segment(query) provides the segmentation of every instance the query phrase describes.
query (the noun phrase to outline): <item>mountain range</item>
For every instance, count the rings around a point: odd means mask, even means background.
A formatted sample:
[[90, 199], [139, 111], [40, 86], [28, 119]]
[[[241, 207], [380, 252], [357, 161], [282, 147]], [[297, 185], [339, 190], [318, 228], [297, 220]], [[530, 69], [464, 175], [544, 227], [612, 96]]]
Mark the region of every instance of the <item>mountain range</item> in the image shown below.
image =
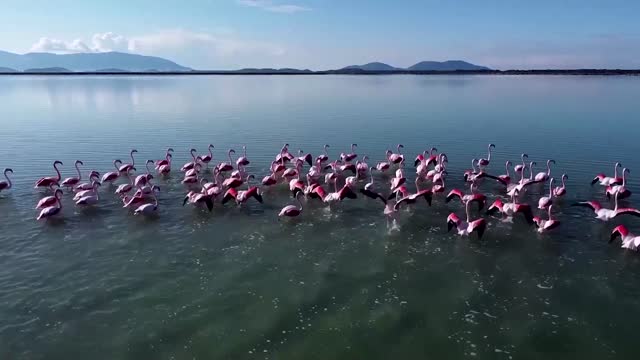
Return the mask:
[[158, 57], [138, 55], [129, 53], [115, 52], [87, 53], [64, 54], [42, 53], [37, 53], [17, 54], [0, 50], [0, 68], [7, 68], [20, 71], [44, 69], [61, 68], [70, 71], [78, 72], [87, 71], [97, 71], [105, 69], [116, 69], [122, 71], [190, 71], [191, 69], [177, 64], [171, 61]]
[[384, 71], [461, 71], [475, 71], [490, 70], [489, 68], [473, 64], [459, 60], [449, 60], [444, 62], [430, 61], [423, 61], [415, 64], [407, 68], [394, 67], [385, 63], [377, 62], [373, 62], [362, 65], [353, 65], [345, 67], [339, 70], [348, 70], [371, 71], [379, 72]]

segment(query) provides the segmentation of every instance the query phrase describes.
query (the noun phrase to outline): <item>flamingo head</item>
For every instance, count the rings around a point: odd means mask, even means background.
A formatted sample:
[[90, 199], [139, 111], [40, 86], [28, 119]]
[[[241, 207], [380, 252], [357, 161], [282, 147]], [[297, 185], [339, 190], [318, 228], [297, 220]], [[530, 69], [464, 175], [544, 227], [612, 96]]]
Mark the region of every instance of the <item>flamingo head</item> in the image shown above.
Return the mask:
[[547, 165], [551, 164], [552, 162], [555, 166], [556, 162], [556, 161], [552, 159], [550, 159], [547, 161]]
[[166, 152], [169, 153], [174, 152], [174, 149], [172, 148], [168, 148]]
[[229, 149], [228, 152], [228, 154], [235, 154], [235, 150], [233, 149]]
[[131, 154], [136, 153], [139, 151], [136, 149], [132, 149], [130, 153]]
[[326, 149], [330, 147], [329, 144], [325, 144], [324, 147]]
[[172, 154], [171, 153], [167, 153], [167, 156], [165, 156], [169, 159], [173, 158], [172, 157]]
[[57, 188], [54, 193], [54, 197], [57, 197], [55, 198], [60, 199], [62, 197], [63, 193], [62, 189], [58, 188]]
[[84, 165], [82, 161], [78, 160], [76, 160], [75, 163], [75, 165]]
[[445, 162], [448, 163], [448, 158], [446, 154], [444, 153], [443, 152], [440, 156], [440, 162], [445, 163]]
[[13, 170], [10, 168], [5, 168], [4, 171], [5, 175], [7, 172], [13, 173]]
[[63, 165], [63, 163], [61, 161], [57, 160], [54, 162], [54, 166], [59, 165]]
[[252, 174], [251, 174], [247, 176], [247, 181], [255, 179], [255, 176]]
[[617, 162], [616, 161], [615, 167], [617, 168], [622, 166], [621, 163]]
[[630, 170], [628, 168], [624, 168], [623, 170], [623, 174], [626, 173], [630, 174]]
[[122, 164], [122, 161], [119, 159], [115, 159], [113, 163], [116, 164]]
[[152, 191], [155, 191], [160, 192], [160, 187], [156, 185], [155, 185], [152, 187]]
[[490, 148], [495, 148], [495, 144], [491, 143], [487, 146]]
[[189, 150], [191, 151], [190, 152], [193, 158], [194, 155], [193, 155], [196, 151], [197, 153], [197, 150], [193, 148]]
[[362, 159], [363, 162], [365, 162], [370, 159], [369, 158], [367, 155], [364, 155]]
[[430, 155], [433, 155], [436, 151], [437, 153], [438, 149], [434, 147], [433, 146], [430, 150]]
[[387, 148], [386, 153], [387, 158], [392, 154], [394, 153], [390, 150], [388, 149]]
[[525, 158], [528, 158], [528, 154], [524, 153], [521, 155], [522, 160], [524, 161]]
[[208, 148], [211, 149], [215, 148], [214, 147], [214, 145], [213, 144], [209, 144]]
[[403, 148], [405, 147], [401, 144], [398, 144], [397, 147], [398, 149]]
[[146, 164], [154, 164], [154, 161], [152, 160], [147, 160]]
[[152, 174], [147, 174], [146, 177], [147, 181], [148, 181], [154, 178]]

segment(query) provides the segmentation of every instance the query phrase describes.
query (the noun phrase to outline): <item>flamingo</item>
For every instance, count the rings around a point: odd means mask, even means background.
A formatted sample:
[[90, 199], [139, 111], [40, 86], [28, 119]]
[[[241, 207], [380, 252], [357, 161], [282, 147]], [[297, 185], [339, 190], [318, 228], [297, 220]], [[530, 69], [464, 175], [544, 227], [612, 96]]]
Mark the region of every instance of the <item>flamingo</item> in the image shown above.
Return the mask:
[[544, 197], [541, 197], [538, 202], [538, 209], [539, 209], [543, 210], [552, 205], [553, 193], [553, 187], [554, 179], [553, 177], [549, 179], [549, 195]]
[[480, 173], [479, 172], [475, 167], [478, 161], [478, 159], [474, 158], [472, 160], [472, 167], [470, 170], [466, 170], [464, 173], [464, 180], [467, 182], [473, 182], [477, 179], [476, 175]]
[[313, 158], [311, 154], [310, 153], [304, 154], [303, 150], [300, 149], [299, 152], [299, 156], [295, 160], [303, 163], [305, 162], [309, 164], [309, 166], [312, 166], [313, 164]]
[[366, 183], [363, 189], [360, 190], [360, 194], [361, 193], [366, 196], [373, 199], [381, 199], [385, 204], [385, 206], [387, 202], [385, 197], [379, 193], [375, 192], [373, 189], [374, 184], [373, 173], [374, 168], [372, 166], [370, 169], [370, 182]]
[[217, 165], [219, 173], [220, 172], [225, 172], [233, 170], [233, 165], [232, 165], [234, 162], [231, 156], [232, 153], [235, 154], [235, 150], [229, 148], [228, 153], [229, 163], [223, 162]]
[[205, 164], [205, 168], [208, 167], [209, 162], [211, 162], [213, 158], [212, 150], [214, 147], [214, 145], [210, 144], [209, 143], [208, 150], [209, 154], [202, 156], [198, 157], [199, 161]]
[[631, 196], [631, 192], [626, 186], [626, 175], [631, 171], [627, 168], [623, 168], [622, 183], [621, 185], [608, 185], [605, 191], [608, 199], [610, 196], [618, 194], [619, 199], [623, 199], [627, 198]]
[[126, 175], [129, 179], [129, 183], [119, 185], [115, 190], [115, 194], [122, 196], [129, 192], [133, 189], [133, 180], [131, 177], [130, 171], [135, 171], [136, 169], [134, 166], [127, 171]]
[[97, 189], [100, 184], [98, 181], [93, 181], [92, 184], [92, 188], [87, 190], [80, 191], [75, 194], [72, 201], [76, 201], [86, 196], [96, 195], [98, 190]]
[[334, 192], [329, 193], [322, 197], [324, 202], [327, 203], [332, 204], [336, 202], [339, 202], [346, 198], [355, 199], [358, 197], [346, 183], [339, 191], [337, 188], [337, 181], [334, 181]]
[[324, 148], [323, 153], [316, 158], [316, 161], [318, 161], [321, 163], [323, 163], [329, 160], [327, 149], [327, 148], [331, 147], [327, 144], [325, 144], [323, 148]]
[[202, 168], [202, 165], [199, 163], [197, 163], [194, 167], [190, 169], [185, 172], [185, 178], [192, 177], [193, 177], [199, 174]]
[[60, 190], [55, 192], [54, 195], [57, 201], [55, 201], [54, 205], [53, 205], [43, 208], [36, 219], [38, 220], [47, 219], [59, 214], [61, 214], [60, 213], [62, 209], [62, 203], [60, 200], [62, 196], [62, 190], [58, 189], [56, 190]]
[[81, 183], [75, 186], [74, 191], [78, 191], [89, 190], [93, 188], [93, 181], [98, 181], [100, 178], [100, 174], [96, 171], [91, 171], [89, 174], [89, 181], [84, 183]]
[[340, 157], [343, 162], [348, 163], [357, 157], [357, 154], [355, 153], [355, 149], [357, 146], [357, 144], [351, 144], [351, 153], [347, 154], [341, 153]]
[[149, 203], [141, 205], [137, 208], [134, 211], [134, 215], [138, 215], [149, 216], [153, 215], [157, 213], [158, 205], [157, 197], [153, 193], [153, 197], [154, 203]]
[[496, 148], [494, 144], [489, 144], [488, 147], [488, 156], [486, 159], [482, 158], [478, 161], [478, 165], [480, 168], [484, 168], [489, 165], [491, 159], [492, 149], [492, 148]]
[[167, 163], [165, 163], [161, 165], [157, 165], [157, 162], [156, 164], [156, 168], [159, 174], [166, 175], [168, 175], [171, 171], [171, 160], [172, 156], [171, 154], [167, 154]]
[[518, 213], [522, 213], [524, 217], [528, 224], [533, 225], [533, 217], [531, 209], [528, 204], [521, 204], [517, 203], [517, 199], [518, 191], [515, 191], [511, 196], [511, 203], [503, 203], [502, 200], [498, 199], [488, 208], [487, 213], [489, 215], [499, 212], [508, 220]]
[[565, 182], [568, 178], [569, 177], [565, 174], [563, 174], [561, 179], [562, 183], [562, 186], [558, 186], [554, 188], [553, 193], [555, 197], [561, 197], [565, 195], [566, 193], [566, 189]]
[[440, 172], [444, 171], [448, 162], [448, 158], [446, 154], [445, 153], [441, 153], [438, 157], [438, 161], [436, 165], [435, 163], [434, 169], [436, 172]]
[[196, 155], [195, 155], [197, 152], [197, 150], [193, 148], [189, 150], [193, 161], [185, 163], [181, 168], [181, 172], [185, 172], [194, 168], [198, 161], [198, 159]]
[[282, 208], [278, 215], [280, 217], [295, 217], [299, 216], [302, 212], [303, 210], [303, 206], [301, 201], [298, 196], [302, 193], [298, 192], [294, 198], [298, 201], [299, 207], [297, 207], [294, 205], [288, 205]]
[[465, 203], [466, 221], [462, 221], [455, 213], [451, 213], [447, 218], [447, 231], [449, 232], [454, 227], [456, 227], [459, 236], [469, 236], [471, 233], [476, 232], [478, 236], [478, 239], [481, 239], [487, 226], [486, 219], [481, 218], [471, 221], [470, 216], [469, 210], [470, 202]]
[[243, 152], [243, 156], [239, 157], [236, 161], [237, 168], [241, 166], [244, 167], [250, 164], [250, 162], [247, 157], [246, 152], [246, 146], [244, 145], [242, 146]]
[[607, 221], [619, 216], [623, 215], [627, 215], [640, 216], [640, 210], [633, 208], [619, 208], [618, 203], [619, 193], [616, 193], [614, 197], [615, 201], [614, 209], [609, 209], [603, 208], [599, 202], [595, 201], [584, 201], [575, 203], [570, 206], [576, 206], [589, 207], [595, 212], [596, 218], [603, 221]]
[[470, 192], [470, 194], [464, 194], [461, 190], [457, 189], [452, 189], [448, 194], [445, 202], [448, 203], [455, 197], [459, 198], [462, 204], [466, 204], [468, 202], [477, 202], [479, 206], [478, 210], [480, 210], [485, 206], [486, 200], [486, 196], [480, 193], [474, 192], [476, 184], [472, 182]]
[[388, 156], [388, 160], [392, 163], [395, 164], [399, 164], [404, 161], [404, 155], [402, 154], [400, 149], [405, 147], [401, 144], [399, 144], [398, 143], [397, 148], [398, 153], [392, 153]]
[[555, 160], [549, 159], [551, 160], [547, 160], [547, 171], [545, 172], [540, 172], [536, 174], [534, 179], [537, 181], [542, 182], [546, 181], [549, 179], [551, 172], [550, 165], [552, 162], [555, 166], [556, 163]]
[[[263, 203], [263, 199], [261, 194], [259, 188], [255, 186], [249, 186], [248, 190], [242, 190], [238, 191], [236, 188], [231, 188], [226, 191], [222, 200], [222, 204], [226, 203], [233, 198], [237, 201], [235, 202], [239, 205], [246, 202], [249, 199], [253, 197], [260, 203]], [[249, 185], [249, 179], [252, 178], [251, 174], [247, 180], [247, 184]]]
[[288, 149], [289, 145], [287, 142], [282, 148], [279, 153], [276, 157], [276, 162], [279, 162], [283, 164], [292, 160], [293, 160], [294, 156], [290, 154]]
[[398, 211], [401, 205], [406, 204], [408, 205], [413, 204], [420, 198], [424, 198], [429, 206], [431, 206], [432, 198], [433, 193], [432, 193], [431, 189], [420, 190], [419, 186], [419, 182], [420, 178], [416, 178], [415, 182], [416, 188], [416, 193], [407, 196], [403, 196], [401, 199], [397, 200], [394, 206], [394, 211]]
[[124, 173], [128, 173], [129, 170], [135, 166], [135, 160], [133, 154], [139, 152], [135, 149], [132, 149], [130, 152], [130, 156], [132, 160], [132, 163], [130, 164], [124, 164], [120, 166], [119, 171], [121, 174]]
[[524, 154], [521, 154], [522, 164], [519, 164], [514, 167], [514, 171], [517, 173], [522, 173], [526, 167], [525, 159], [528, 159], [528, 155], [526, 153], [522, 153]]
[[212, 196], [207, 193], [198, 192], [190, 191], [185, 197], [183, 201], [183, 206], [188, 202], [192, 204], [197, 205], [205, 204], [208, 210], [211, 211], [213, 208]]
[[601, 173], [599, 174], [592, 180], [591, 185], [593, 185], [598, 182], [599, 182], [599, 184], [603, 186], [616, 185], [621, 185], [622, 181], [622, 178], [618, 177], [618, 173], [617, 170], [622, 165], [618, 162], [616, 162], [614, 168], [614, 177], [608, 177], [604, 175], [606, 174]]
[[541, 219], [543, 218], [537, 217], [537, 216], [533, 218], [534, 223], [537, 227], [537, 231], [541, 233], [557, 228], [560, 224], [560, 222], [559, 221], [552, 218], [552, 211], [553, 205], [549, 205], [548, 208], [548, 219], [546, 220]]
[[[244, 182], [242, 178], [238, 176], [232, 176], [222, 182], [222, 187], [225, 188], [236, 188], [242, 185]], [[253, 175], [249, 175], [249, 176], [253, 178]]]
[[499, 175], [498, 178], [500, 178], [502, 183], [509, 184], [511, 181], [511, 179], [509, 171], [509, 166], [512, 164], [511, 161], [507, 160], [505, 164], [506, 174], [502, 175]]
[[41, 199], [36, 206], [35, 209], [42, 209], [55, 205], [60, 199], [63, 193], [62, 194], [62, 189], [57, 188], [59, 189], [56, 189], [53, 196], [48, 196]]
[[78, 167], [78, 165], [83, 165], [83, 162], [79, 160], [76, 160], [74, 166], [76, 168], [78, 175], [78, 177], [71, 177], [67, 178], [62, 181], [61, 185], [67, 188], [69, 188], [73, 187], [78, 184], [81, 180], [81, 173]]
[[170, 164], [170, 160], [172, 157], [172, 153], [174, 152], [173, 148], [168, 148], [166, 152], [165, 159], [162, 159], [155, 161], [156, 167], [156, 169], [158, 169], [162, 166], [165, 165]]
[[[150, 199], [145, 195], [143, 195], [139, 194], [141, 195], [129, 196], [125, 196], [122, 198], [123, 202], [123, 208], [128, 208], [132, 206], [132, 205], [136, 205], [147, 202]], [[157, 186], [155, 184], [152, 188], [153, 192], [159, 192], [160, 190], [161, 189]]]
[[316, 159], [316, 164], [310, 168], [308, 173], [308, 177], [316, 181], [322, 176], [322, 162], [320, 159]]
[[297, 178], [291, 179], [289, 182], [289, 188], [292, 193], [293, 197], [295, 198], [299, 192], [304, 192], [305, 188], [304, 182], [300, 179], [300, 176], [299, 172]]
[[54, 169], [57, 173], [57, 177], [44, 177], [38, 180], [35, 185], [35, 188], [42, 187], [50, 187], [54, 185], [58, 185], [59, 187], [59, 182], [61, 179], [61, 175], [59, 170], [56, 165], [63, 165], [62, 161], [56, 160], [53, 164]]
[[[84, 196], [79, 199], [76, 201], [76, 205], [82, 206], [86, 206], [93, 205], [97, 204], [99, 200], [99, 195], [96, 188], [96, 191], [91, 195]], [[96, 186], [100, 186], [100, 183], [96, 182], [95, 183]]]
[[102, 183], [107, 182], [111, 183], [117, 179], [120, 175], [119, 169], [119, 165], [117, 164], [122, 164], [122, 160], [117, 159], [113, 161], [114, 166], [116, 170], [115, 172], [108, 172], [103, 175], [101, 181]]
[[7, 180], [8, 181], [0, 181], [0, 192], [4, 190], [7, 190], [12, 188], [12, 184], [11, 180], [7, 174], [8, 173], [12, 173], [13, 175], [13, 170], [10, 168], [5, 168], [4, 171], [4, 175]]
[[618, 237], [620, 237], [622, 243], [621, 247], [624, 248], [637, 251], [640, 247], [640, 236], [637, 236], [629, 232], [627, 228], [623, 225], [620, 225], [613, 229], [610, 238], [609, 243], [611, 243]]
[[134, 186], [139, 188], [147, 184], [148, 180], [152, 179], [154, 177], [151, 175], [151, 171], [149, 168], [149, 164], [154, 164], [154, 160], [147, 160], [146, 164], [145, 165], [147, 171], [146, 174], [137, 175], [134, 181]]
[[364, 155], [361, 161], [357, 161], [356, 166], [356, 171], [358, 176], [366, 176], [369, 169], [369, 167], [366, 161], [370, 158], [366, 155]]

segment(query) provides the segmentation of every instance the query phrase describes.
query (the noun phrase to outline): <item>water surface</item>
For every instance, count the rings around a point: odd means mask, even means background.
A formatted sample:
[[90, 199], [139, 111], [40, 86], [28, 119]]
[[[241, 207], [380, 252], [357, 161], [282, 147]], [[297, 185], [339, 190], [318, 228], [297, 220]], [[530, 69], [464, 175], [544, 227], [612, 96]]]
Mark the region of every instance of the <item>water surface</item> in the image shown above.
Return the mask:
[[[0, 195], [0, 318], [0, 357], [10, 359], [234, 359], [475, 358], [498, 359], [630, 358], [637, 353], [636, 334], [640, 312], [640, 255], [606, 244], [612, 227], [621, 222], [640, 233], [638, 219], [616, 220], [606, 224], [595, 221], [587, 211], [567, 207], [572, 200], [590, 198], [605, 201], [601, 188], [588, 186], [596, 172], [612, 173], [615, 160], [632, 169], [629, 187], [637, 195], [638, 114], [639, 79], [633, 77], [491, 76], [213, 76], [191, 77], [0, 77], [0, 167], [13, 167], [15, 188]], [[216, 207], [212, 213], [181, 205], [184, 189], [177, 174], [157, 182], [161, 188], [159, 218], [151, 221], [132, 216], [105, 187], [99, 207], [79, 210], [65, 194], [63, 220], [49, 223], [36, 223], [33, 207], [43, 193], [32, 188], [36, 178], [52, 175], [51, 162], [64, 161], [63, 176], [73, 176], [72, 163], [80, 158], [87, 169], [110, 171], [113, 158], [126, 159], [131, 148], [139, 149], [137, 161], [161, 158], [167, 146], [176, 149], [174, 171], [188, 159], [188, 149], [215, 145], [214, 161], [223, 161], [227, 148], [248, 145], [249, 171], [261, 179], [274, 155], [285, 142], [316, 155], [328, 142], [332, 159], [358, 142], [358, 153], [370, 155], [370, 163], [383, 159], [385, 150], [401, 142], [410, 157], [433, 145], [450, 155], [449, 188], [463, 186], [461, 174], [473, 157], [486, 156], [486, 143], [497, 144], [489, 171], [504, 174], [504, 162], [526, 152], [541, 165], [550, 157], [558, 161], [553, 175], [569, 174], [568, 195], [556, 208], [563, 227], [541, 236], [521, 221], [505, 223], [493, 218], [482, 241], [446, 233], [446, 216], [452, 211], [463, 214], [462, 206], [437, 198], [431, 208], [421, 205], [400, 215], [400, 231], [388, 232], [381, 205], [367, 198], [348, 202], [331, 211], [310, 203], [298, 221], [277, 221], [277, 211], [292, 201], [285, 190], [266, 191], [264, 205]], [[487, 182], [481, 189], [492, 199], [503, 194], [499, 186]], [[534, 204], [545, 190], [538, 187], [524, 198]], [[640, 206], [634, 194], [628, 204]]]

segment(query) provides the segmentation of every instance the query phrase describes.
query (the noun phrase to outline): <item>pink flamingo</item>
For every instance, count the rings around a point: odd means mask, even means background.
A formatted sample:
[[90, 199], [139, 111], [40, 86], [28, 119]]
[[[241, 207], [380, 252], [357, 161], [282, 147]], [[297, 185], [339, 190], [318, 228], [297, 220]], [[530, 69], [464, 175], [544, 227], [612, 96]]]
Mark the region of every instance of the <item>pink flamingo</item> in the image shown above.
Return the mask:
[[139, 152], [135, 149], [132, 149], [130, 152], [130, 156], [132, 160], [132, 163], [128, 164], [124, 164], [120, 166], [119, 171], [121, 174], [126, 173], [128, 173], [129, 170], [135, 166], [135, 160], [133, 154]]
[[377, 163], [376, 168], [379, 171], [383, 173], [384, 173], [390, 168], [391, 164], [391, 163], [389, 160], [389, 158], [392, 153], [392, 151], [387, 149], [386, 154], [387, 161], [379, 162]]
[[416, 193], [405, 196], [398, 200], [396, 202], [394, 206], [394, 211], [398, 211], [401, 205], [405, 204], [408, 205], [415, 204], [419, 198], [424, 198], [429, 206], [431, 206], [433, 192], [429, 189], [420, 190], [419, 184], [420, 178], [416, 178], [415, 182], [416, 188]]
[[197, 163], [194, 167], [190, 169], [185, 172], [185, 178], [191, 177], [195, 176], [199, 174], [202, 168], [202, 165], [199, 163]]
[[53, 196], [49, 196], [45, 197], [40, 200], [35, 208], [36, 209], [42, 209], [55, 205], [60, 199], [62, 195], [62, 190], [58, 188], [59, 189], [56, 189]]
[[209, 194], [200, 192], [190, 191], [185, 197], [183, 201], [183, 206], [188, 202], [194, 205], [200, 205], [205, 204], [208, 210], [211, 211], [213, 208], [213, 203], [212, 198]]
[[553, 177], [549, 179], [549, 195], [544, 197], [541, 197], [538, 202], [538, 209], [539, 209], [543, 210], [552, 205], [553, 193], [553, 187], [554, 179]]
[[0, 181], [0, 191], [11, 189], [12, 185], [12, 184], [11, 180], [7, 174], [8, 173], [12, 173], [13, 175], [13, 170], [10, 168], [5, 168], [4, 171], [4, 175], [7, 180], [8, 181]]
[[59, 170], [56, 165], [62, 165], [64, 164], [60, 161], [56, 160], [53, 164], [53, 166], [57, 174], [57, 177], [44, 177], [38, 180], [35, 185], [35, 188], [42, 187], [50, 187], [54, 185], [58, 185], [59, 187], [59, 182], [61, 179], [61, 175]]
[[182, 167], [180, 171], [185, 172], [194, 168], [198, 161], [197, 157], [196, 156], [197, 150], [193, 148], [189, 150], [193, 161], [185, 163]]
[[77, 171], [78, 175], [78, 177], [71, 177], [67, 178], [62, 181], [61, 185], [65, 187], [70, 188], [78, 184], [81, 180], [81, 173], [78, 167], [78, 165], [83, 165], [83, 162], [79, 160], [76, 160], [74, 165]]
[[474, 192], [476, 184], [472, 182], [470, 192], [470, 194], [464, 194], [461, 190], [457, 189], [452, 189], [448, 194], [445, 202], [448, 203], [455, 197], [459, 198], [462, 204], [466, 204], [468, 202], [477, 202], [479, 206], [478, 210], [480, 210], [485, 206], [486, 200], [486, 196], [480, 193]]
[[370, 182], [366, 183], [363, 189], [359, 190], [361, 191], [359, 192], [366, 196], [373, 199], [381, 199], [386, 206], [387, 202], [386, 200], [387, 200], [384, 196], [379, 193], [374, 191], [374, 184], [373, 173], [374, 169], [372, 166], [370, 169]]
[[505, 184], [509, 184], [511, 181], [511, 179], [509, 171], [509, 166], [512, 164], [511, 161], [507, 160], [505, 164], [506, 174], [497, 176], [502, 180], [501, 182]]
[[391, 163], [395, 164], [399, 164], [404, 161], [404, 155], [402, 154], [400, 149], [405, 147], [401, 144], [398, 144], [397, 147], [397, 153], [394, 153], [390, 154], [388, 158]]
[[318, 161], [321, 163], [323, 163], [329, 160], [327, 149], [330, 146], [327, 144], [325, 144], [323, 148], [324, 149], [323, 154], [319, 155], [316, 159], [316, 161]]
[[617, 169], [622, 165], [618, 162], [616, 162], [614, 168], [614, 177], [608, 177], [604, 175], [606, 174], [601, 173], [599, 174], [592, 180], [591, 185], [593, 185], [598, 182], [599, 182], [599, 184], [603, 186], [616, 185], [620, 185], [622, 182], [622, 178], [618, 177], [618, 174]]
[[[244, 184], [245, 181], [240, 177], [236, 176], [232, 176], [222, 182], [222, 187], [225, 188], [235, 188], [239, 187]], [[247, 181], [250, 179], [254, 179], [254, 175], [250, 175], [247, 177]]]
[[435, 163], [434, 170], [437, 172], [441, 172], [445, 170], [446, 168], [446, 164], [448, 164], [448, 158], [446, 154], [445, 153], [441, 153], [438, 157], [438, 161], [436, 165]]
[[250, 164], [250, 162], [247, 157], [246, 152], [246, 146], [244, 145], [242, 146], [243, 152], [243, 156], [239, 157], [236, 161], [237, 168], [241, 166], [244, 167]]
[[554, 188], [553, 193], [555, 197], [561, 197], [565, 195], [566, 193], [566, 189], [565, 182], [568, 178], [569, 177], [565, 174], [563, 174], [561, 179], [562, 183], [562, 186], [558, 186]]
[[105, 183], [106, 182], [112, 183], [114, 181], [120, 176], [119, 168], [118, 164], [122, 164], [122, 160], [117, 159], [113, 161], [114, 166], [117, 170], [114, 172], [109, 172], [105, 173], [102, 177], [101, 182]]
[[156, 163], [156, 168], [159, 174], [166, 175], [168, 175], [171, 171], [171, 160], [172, 156], [171, 154], [167, 154], [167, 163], [161, 165], [157, 165]]
[[100, 174], [96, 171], [91, 171], [89, 174], [89, 181], [84, 183], [81, 183], [75, 186], [74, 191], [78, 191], [89, 190], [93, 188], [93, 181], [99, 181], [100, 177]]
[[280, 217], [295, 217], [299, 216], [302, 212], [303, 210], [303, 206], [301, 201], [298, 196], [302, 192], [298, 192], [294, 198], [298, 201], [299, 207], [297, 207], [294, 205], [288, 205], [282, 208], [278, 215]]
[[211, 162], [213, 158], [212, 150], [214, 147], [214, 145], [210, 144], [209, 143], [208, 150], [209, 154], [202, 156], [199, 157], [200, 162], [204, 163], [205, 164], [205, 168], [208, 167], [209, 162]]
[[524, 170], [526, 166], [525, 159], [529, 158], [527, 157], [529, 156], [525, 153], [523, 153], [522, 155], [521, 153], [522, 164], [519, 164], [514, 167], [514, 171], [517, 173], [522, 173]]
[[149, 164], [154, 164], [154, 160], [147, 160], [146, 165], [145, 163], [146, 170], [146, 174], [137, 175], [134, 181], [134, 186], [139, 188], [147, 184], [148, 180], [152, 179], [154, 177], [151, 175], [151, 171], [149, 168]]
[[556, 164], [555, 160], [549, 159], [551, 160], [547, 160], [547, 171], [545, 172], [540, 172], [535, 175], [535, 181], [543, 182], [548, 180], [550, 176], [551, 171], [550, 166], [551, 163]]
[[229, 148], [228, 153], [229, 163], [223, 162], [219, 164], [218, 165], [218, 170], [219, 172], [223, 172], [232, 171], [233, 169], [233, 165], [232, 165], [234, 162], [231, 156], [232, 153], [235, 154], [235, 150]]
[[347, 163], [357, 158], [357, 154], [355, 153], [355, 149], [357, 146], [357, 144], [351, 144], [351, 153], [347, 154], [341, 153], [340, 157], [342, 161], [346, 162]]
[[357, 161], [356, 166], [356, 171], [358, 175], [359, 176], [366, 176], [369, 169], [369, 167], [366, 161], [369, 159], [367, 155], [364, 155], [361, 161]]
[[515, 191], [513, 195], [511, 195], [511, 203], [503, 203], [502, 200], [498, 199], [488, 208], [487, 213], [490, 215], [496, 212], [500, 212], [504, 216], [506, 220], [510, 220], [515, 214], [519, 213], [523, 214], [524, 217], [528, 224], [533, 225], [533, 216], [531, 208], [528, 204], [521, 204], [517, 203], [517, 199], [518, 191]]
[[315, 181], [317, 181], [322, 175], [322, 162], [320, 159], [316, 159], [316, 164], [309, 169], [308, 176]]
[[73, 200], [76, 201], [86, 196], [96, 195], [98, 190], [97, 188], [101, 184], [97, 181], [93, 181], [92, 184], [92, 188], [87, 190], [84, 190], [77, 192], [74, 196]]
[[470, 218], [469, 208], [470, 202], [465, 203], [466, 221], [461, 220], [454, 212], [450, 214], [447, 219], [448, 233], [454, 226], [457, 230], [459, 236], [469, 236], [471, 233], [476, 232], [478, 236], [478, 239], [481, 239], [487, 226], [486, 220], [482, 218], [477, 219], [472, 221]]
[[133, 182], [130, 171], [135, 171], [136, 169], [135, 167], [131, 167], [126, 173], [127, 178], [128, 176], [129, 182], [129, 183], [119, 185], [115, 190], [115, 194], [122, 196], [131, 191], [133, 188], [134, 183]]
[[154, 202], [141, 205], [137, 208], [134, 211], [134, 215], [138, 215], [149, 216], [153, 215], [157, 213], [158, 205], [157, 197], [153, 194], [153, 198]]
[[297, 178], [289, 180], [289, 188], [292, 193], [294, 197], [300, 192], [304, 192], [304, 191], [306, 187], [304, 183], [300, 178], [300, 174], [298, 174]]
[[159, 169], [160, 167], [161, 166], [166, 165], [170, 163], [170, 158], [172, 157], [172, 153], [175, 151], [171, 148], [168, 148], [164, 159], [157, 160], [155, 163], [156, 165], [156, 169]]
[[623, 215], [627, 215], [640, 216], [640, 210], [633, 208], [619, 208], [618, 203], [618, 199], [619, 195], [618, 193], [614, 195], [615, 201], [614, 209], [609, 209], [603, 208], [599, 202], [595, 201], [584, 201], [575, 203], [570, 206], [578, 206], [587, 207], [594, 211], [596, 218], [603, 221], [607, 221], [619, 216]]
[[298, 161], [302, 163], [306, 162], [307, 163], [311, 166], [313, 165], [313, 158], [311, 154], [310, 153], [304, 154], [303, 150], [299, 150], [299, 155], [296, 159], [296, 161]]
[[[123, 208], [128, 208], [132, 206], [132, 205], [136, 205], [147, 202], [149, 199], [146, 195], [130, 196], [127, 195], [122, 198], [123, 202]], [[153, 191], [155, 192], [159, 192], [160, 190], [159, 186], [154, 185], [153, 187]]]
[[484, 168], [489, 165], [491, 159], [492, 149], [492, 148], [496, 148], [494, 144], [489, 144], [488, 147], [488, 156], [486, 159], [484, 158], [479, 159], [478, 161], [478, 165], [480, 168]]
[[54, 205], [43, 208], [39, 214], [37, 218], [37, 220], [47, 219], [61, 213], [62, 207], [62, 203], [60, 200], [62, 196], [62, 190], [58, 189], [56, 189], [61, 191], [57, 191], [54, 193], [57, 200], [54, 204]]
[[222, 205], [226, 203], [233, 198], [238, 205], [245, 203], [249, 198], [255, 198], [259, 203], [263, 203], [263, 199], [261, 194], [259, 188], [255, 186], [251, 186], [246, 190], [242, 190], [238, 191], [237, 189], [233, 188], [229, 189], [226, 191], [222, 201]]
[[557, 220], [552, 218], [552, 209], [553, 205], [549, 205], [548, 208], [548, 219], [544, 220], [540, 217], [534, 217], [533, 220], [537, 228], [537, 231], [541, 233], [557, 228], [560, 224], [561, 223]]
[[[86, 206], [93, 205], [97, 204], [99, 200], [99, 195], [97, 191], [97, 190], [91, 195], [89, 195], [82, 197], [76, 201], [76, 205], [82, 206]], [[96, 182], [95, 185], [100, 187], [100, 183]]]
[[626, 186], [626, 175], [631, 172], [628, 168], [624, 168], [622, 178], [622, 185], [608, 185], [605, 191], [607, 198], [609, 198], [618, 194], [619, 199], [624, 199], [630, 197], [632, 193]]
[[290, 154], [288, 149], [289, 145], [287, 142], [282, 148], [279, 153], [276, 157], [276, 162], [279, 162], [283, 164], [292, 160], [293, 160], [294, 156]]
[[623, 225], [618, 225], [612, 232], [610, 238], [609, 243], [612, 243], [617, 237], [621, 238], [622, 243], [621, 247], [624, 248], [637, 251], [640, 247], [640, 236], [637, 236], [629, 232], [627, 228]]
[[334, 181], [334, 192], [328, 193], [323, 198], [323, 202], [331, 204], [344, 200], [346, 198], [355, 199], [358, 197], [349, 186], [345, 184], [339, 191], [337, 188], [337, 181]]

